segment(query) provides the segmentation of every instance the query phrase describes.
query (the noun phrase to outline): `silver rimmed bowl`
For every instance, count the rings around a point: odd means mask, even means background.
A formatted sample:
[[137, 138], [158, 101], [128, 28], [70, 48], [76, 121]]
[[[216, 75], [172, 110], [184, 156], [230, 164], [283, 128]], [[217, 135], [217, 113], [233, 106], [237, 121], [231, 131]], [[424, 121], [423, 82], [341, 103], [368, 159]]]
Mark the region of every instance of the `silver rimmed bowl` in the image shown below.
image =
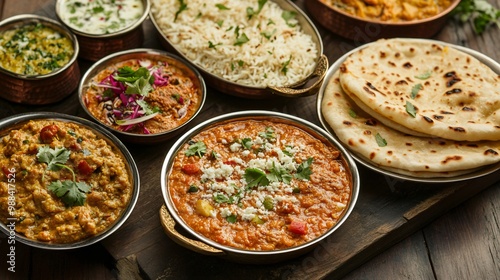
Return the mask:
[[[56, 137], [64, 135], [75, 140], [72, 144], [68, 142], [67, 150], [71, 151], [71, 156], [75, 154], [91, 155], [92, 150], [78, 149], [87, 146], [82, 143], [90, 135], [113, 153], [123, 160], [122, 176], [114, 175], [116, 180], [127, 180], [107, 186], [128, 186], [119, 190], [106, 190], [104, 195], [103, 187], [97, 187], [92, 180], [88, 179], [91, 186], [83, 205], [63, 206], [63, 200], [58, 200], [59, 196], [66, 193], [57, 194], [51, 190], [39, 189], [34, 186], [44, 184], [49, 185], [49, 178], [37, 170], [42, 164], [31, 161], [27, 164], [12, 161], [12, 157], [23, 158], [24, 154], [19, 154], [22, 149], [18, 148], [14, 154], [6, 158], [5, 153], [12, 153], [7, 146], [3, 145], [1, 160], [8, 166], [3, 166], [1, 184], [3, 189], [0, 199], [0, 205], [3, 211], [0, 229], [9, 238], [33, 247], [55, 250], [63, 250], [84, 247], [98, 242], [108, 237], [120, 228], [126, 221], [132, 212], [138, 199], [140, 188], [140, 180], [138, 170], [133, 158], [125, 146], [111, 133], [95, 123], [78, 117], [52, 112], [38, 112], [36, 113], [27, 113], [11, 116], [0, 121], [0, 138], [15, 138], [22, 127], [34, 127], [33, 122], [60, 124], [70, 127], [82, 128], [82, 132], [90, 131], [89, 135], [79, 135], [73, 134], [76, 130], [58, 131]], [[99, 199], [108, 194], [115, 191], [119, 194], [126, 194], [127, 200], [124, 199], [123, 207], [105, 227], [94, 234], [79, 235], [84, 230], [77, 228], [81, 226], [93, 226], [92, 222], [98, 224], [96, 217], [88, 218], [82, 208], [91, 207], [98, 207], [99, 203], [107, 203], [108, 199]], [[31, 141], [27, 138], [22, 141], [22, 145], [29, 146], [27, 156], [32, 156], [37, 153], [37, 147], [46, 146], [39, 143], [45, 139], [43, 129], [39, 132], [41, 140]], [[28, 239], [27, 234], [17, 232], [35, 226], [41, 230]], [[106, 167], [98, 167], [95, 174], [87, 175], [103, 179], [107, 172]], [[71, 177], [69, 171], [61, 171], [60, 183]], [[83, 176], [79, 167], [74, 170], [78, 183], [85, 182], [78, 176]], [[50, 232], [65, 231], [63, 240]], [[99, 219], [111, 216], [102, 211]], [[66, 211], [75, 211], [81, 214], [73, 214]], [[54, 225], [48, 222], [47, 218], [54, 221]], [[92, 196], [92, 188], [97, 193]], [[31, 213], [25, 217], [23, 213]], [[27, 222], [31, 225], [22, 225]]]
[[[202, 254], [216, 256], [236, 262], [257, 264], [272, 263], [290, 259], [306, 253], [312, 250], [319, 244], [329, 238], [334, 238], [335, 232], [345, 221], [352, 211], [356, 203], [360, 186], [360, 180], [358, 170], [354, 161], [344, 148], [324, 130], [309, 122], [297, 117], [282, 113], [257, 110], [259, 111], [244, 111], [222, 115], [208, 120], [192, 128], [176, 141], [168, 152], [164, 161], [161, 173], [161, 189], [165, 204], [160, 211], [160, 218], [166, 234], [174, 241], [188, 249]], [[284, 246], [276, 246], [272, 249], [257, 248], [259, 244], [254, 248], [232, 244], [214, 240], [218, 238], [222, 239], [227, 235], [214, 228], [213, 232], [219, 232], [216, 237], [208, 237], [206, 233], [201, 233], [196, 230], [186, 221], [192, 213], [203, 215], [206, 204], [201, 203], [201, 209], [198, 208], [199, 198], [188, 197], [192, 191], [198, 193], [198, 189], [202, 190], [200, 194], [203, 199], [211, 196], [205, 192], [205, 186], [189, 186], [189, 178], [179, 179], [178, 166], [188, 167], [182, 163], [192, 162], [190, 158], [185, 158], [186, 147], [197, 144], [200, 140], [199, 135], [210, 129], [204, 137], [211, 139], [217, 139], [220, 143], [229, 145], [237, 140], [232, 139], [233, 135], [218, 137], [218, 133], [227, 129], [231, 131], [239, 131], [248, 126], [246, 122], [262, 122], [258, 126], [262, 128], [262, 124], [279, 127], [292, 127], [304, 132], [315, 139], [325, 146], [338, 151], [339, 155], [336, 160], [345, 170], [347, 181], [348, 199], [337, 221], [321, 234], [304, 243]], [[262, 225], [260, 218], [253, 217], [251, 222], [244, 223], [246, 218], [237, 215], [238, 226], [245, 227], [228, 234], [237, 234], [236, 231], [246, 232], [256, 229], [251, 227]], [[206, 153], [215, 156], [210, 160], [226, 162], [226, 157], [230, 157], [223, 151], [216, 150], [213, 145], [207, 144]], [[222, 218], [229, 204], [225, 206], [214, 200], [211, 204], [216, 209], [220, 208], [221, 212], [211, 217], [221, 219], [222, 227], [229, 227]], [[186, 184], [186, 199], [191, 202], [179, 204], [182, 194], [182, 184], [178, 185], [177, 178]], [[305, 183], [305, 188], [324, 188], [310, 182]], [[212, 221], [205, 220], [199, 224], [212, 224]], [[238, 178], [231, 177], [231, 180], [240, 182]], [[217, 159], [218, 152], [225, 155]], [[306, 204], [299, 203], [301, 207], [308, 208]], [[191, 173], [187, 169], [181, 172]], [[223, 184], [216, 180], [215, 184]], [[245, 132], [241, 135], [250, 135]], [[300, 195], [300, 190], [295, 193]], [[203, 164], [203, 168], [208, 168]]]

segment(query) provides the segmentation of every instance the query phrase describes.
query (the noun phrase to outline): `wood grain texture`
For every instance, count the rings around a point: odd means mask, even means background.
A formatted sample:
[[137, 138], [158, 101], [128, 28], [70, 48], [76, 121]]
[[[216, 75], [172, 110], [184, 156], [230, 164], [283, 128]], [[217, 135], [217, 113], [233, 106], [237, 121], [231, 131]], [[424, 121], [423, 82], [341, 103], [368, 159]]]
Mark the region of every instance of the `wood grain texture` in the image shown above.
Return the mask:
[[[32, 276], [56, 279], [68, 279], [69, 271], [86, 271], [81, 274], [90, 279], [115, 276], [108, 273], [116, 260], [124, 274], [156, 279], [222, 279], [338, 279], [345, 275], [349, 279], [456, 279], [464, 278], [479, 279], [487, 276], [500, 277], [492, 272], [499, 267], [498, 217], [500, 213], [499, 185], [487, 188], [500, 180], [500, 173], [458, 184], [419, 184], [389, 178], [362, 167], [362, 191], [354, 212], [341, 229], [307, 255], [280, 264], [255, 266], [237, 264], [217, 258], [204, 256], [190, 251], [176, 244], [165, 235], [159, 223], [158, 211], [162, 203], [159, 173], [164, 157], [174, 140], [151, 146], [127, 145], [136, 161], [141, 177], [141, 192], [136, 208], [122, 228], [96, 247], [68, 252], [48, 252], [19, 245], [19, 265]], [[214, 116], [231, 111], [255, 109], [266, 109], [297, 115], [318, 125], [315, 96], [299, 99], [262, 101], [246, 100], [221, 94], [216, 89], [208, 88], [208, 97], [204, 109], [192, 125]], [[500, 61], [500, 29], [491, 29], [482, 36], [476, 36], [468, 24], [464, 25], [451, 21], [434, 38], [476, 49]], [[85, 117], [75, 93], [60, 102], [45, 106], [24, 106], [0, 100], [0, 118], [21, 112], [38, 111], [55, 111]], [[54, 0], [3, 0], [0, 4], [2, 19], [15, 14], [33, 12], [55, 18]], [[318, 26], [323, 41], [325, 52], [331, 64], [346, 52], [366, 42], [345, 40]], [[160, 48], [150, 21], [144, 23], [145, 47]], [[9, 279], [3, 277], [6, 271], [4, 259], [0, 258], [0, 279]], [[0, 239], [0, 256], [5, 257], [4, 239]], [[483, 189], [487, 190], [467, 203], [462, 203]], [[111, 259], [106, 257], [92, 261], [95, 256], [110, 253]], [[83, 61], [80, 66], [83, 73], [91, 64]], [[304, 0], [297, 0], [298, 7], [303, 7]], [[500, 0], [494, 0], [494, 4], [500, 7]], [[21, 272], [18, 276], [27, 276]]]

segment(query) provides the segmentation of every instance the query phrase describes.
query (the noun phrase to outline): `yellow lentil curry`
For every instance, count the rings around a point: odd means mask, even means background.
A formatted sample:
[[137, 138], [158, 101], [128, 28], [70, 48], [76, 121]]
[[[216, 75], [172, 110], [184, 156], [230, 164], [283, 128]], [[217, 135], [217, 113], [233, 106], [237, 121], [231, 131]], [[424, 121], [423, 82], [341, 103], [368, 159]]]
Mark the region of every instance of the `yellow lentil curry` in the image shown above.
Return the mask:
[[2, 170], [0, 184], [0, 220], [7, 225], [14, 220], [15, 230], [29, 239], [59, 244], [75, 242], [96, 235], [110, 227], [120, 216], [130, 201], [133, 191], [131, 177], [122, 154], [89, 129], [74, 123], [51, 120], [32, 120], [18, 129], [13, 130], [0, 140], [0, 166]]
[[200, 106], [201, 98], [201, 90], [193, 75], [171, 63], [170, 65], [166, 60], [146, 59], [129, 59], [110, 66], [98, 73], [91, 81], [83, 95], [84, 103], [91, 114], [105, 124], [117, 130], [137, 134], [152, 134], [159, 133], [176, 128], [188, 121], [195, 113]]
[[71, 59], [74, 53], [74, 48], [71, 40], [56, 30], [41, 23], [29, 23], [18, 28], [6, 30], [0, 33], [0, 67], [17, 74], [33, 76], [49, 74], [65, 66]]
[[222, 245], [244, 249], [263, 251], [284, 249], [302, 244], [321, 236], [335, 225], [344, 213], [351, 198], [351, 178], [339, 151], [332, 146], [324, 143], [299, 128], [292, 125], [264, 120], [241, 120], [226, 124], [222, 124], [201, 132], [184, 145], [176, 155], [168, 175], [167, 188], [172, 201], [179, 215], [187, 225], [200, 234]]
[[365, 19], [376, 20], [387, 22], [401, 22], [418, 20], [428, 18], [436, 15], [443, 11], [451, 5], [454, 0], [389, 0], [391, 1], [383, 0], [319, 0], [322, 2], [332, 7], [334, 7], [348, 13]]

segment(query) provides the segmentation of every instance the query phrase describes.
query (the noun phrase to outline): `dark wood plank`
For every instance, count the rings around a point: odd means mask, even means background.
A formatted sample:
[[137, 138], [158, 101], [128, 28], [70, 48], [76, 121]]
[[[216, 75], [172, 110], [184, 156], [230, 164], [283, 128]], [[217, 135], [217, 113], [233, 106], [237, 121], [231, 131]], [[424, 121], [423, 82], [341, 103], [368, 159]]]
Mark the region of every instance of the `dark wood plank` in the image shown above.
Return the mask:
[[[346, 275], [342, 280], [369, 279], [434, 279], [434, 275], [432, 270], [431, 263], [429, 259], [424, 237], [421, 231], [418, 232], [405, 239], [379, 255], [375, 258], [369, 261], [361, 267]], [[324, 278], [327, 279], [335, 279], [334, 275]]]
[[437, 279], [500, 279], [500, 238], [500, 219], [500, 208], [497, 203], [500, 199], [500, 183], [486, 190], [479, 196], [475, 197], [441, 217], [424, 229], [425, 237]]

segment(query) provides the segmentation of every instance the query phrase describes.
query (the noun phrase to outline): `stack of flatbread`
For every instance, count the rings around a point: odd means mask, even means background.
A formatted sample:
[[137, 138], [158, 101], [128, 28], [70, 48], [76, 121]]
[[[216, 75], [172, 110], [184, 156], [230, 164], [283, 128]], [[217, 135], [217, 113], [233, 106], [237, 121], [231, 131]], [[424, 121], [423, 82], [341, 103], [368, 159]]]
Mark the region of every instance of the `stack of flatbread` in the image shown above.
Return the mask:
[[421, 177], [449, 177], [468, 173], [489, 165], [500, 162], [500, 76], [487, 66], [469, 54], [436, 41], [413, 39], [396, 38], [379, 40], [355, 51], [347, 57], [339, 68], [326, 83], [321, 106], [323, 117], [339, 139], [352, 151], [375, 165], [400, 174]]

